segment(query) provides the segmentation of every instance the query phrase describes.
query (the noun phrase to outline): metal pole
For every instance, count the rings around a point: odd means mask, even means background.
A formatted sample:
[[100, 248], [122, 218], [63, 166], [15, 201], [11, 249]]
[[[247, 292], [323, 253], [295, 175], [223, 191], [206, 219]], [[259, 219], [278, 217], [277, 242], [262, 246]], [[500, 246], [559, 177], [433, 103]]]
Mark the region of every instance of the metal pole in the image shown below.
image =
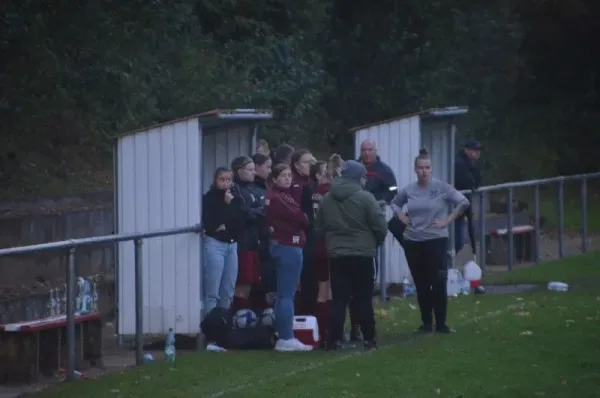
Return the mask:
[[479, 265], [481, 268], [483, 273], [485, 273], [486, 265], [486, 238], [487, 234], [485, 214], [486, 193], [484, 192], [479, 193], [480, 203], [478, 220], [479, 224], [479, 237], [480, 241], [479, 256]]
[[541, 243], [540, 218], [539, 190], [539, 185], [535, 185], [534, 190], [534, 220], [535, 226], [534, 235], [535, 245], [534, 258], [536, 264], [540, 262], [540, 247]]
[[581, 217], [582, 215], [581, 224], [581, 235], [582, 243], [581, 241], [582, 252], [585, 253], [587, 252], [588, 241], [587, 240], [587, 178], [583, 177], [581, 181]]
[[381, 245], [378, 251], [379, 261], [378, 267], [380, 275], [380, 301], [384, 303], [388, 300], [387, 293], [387, 279], [385, 261], [385, 242], [381, 244]]
[[507, 233], [508, 245], [508, 271], [512, 270], [513, 266], [514, 254], [513, 228], [514, 221], [513, 218], [513, 188], [509, 188], [508, 191], [507, 209], [508, 219]]
[[[379, 273], [380, 291], [380, 301], [384, 304], [387, 300], [387, 277], [385, 259], [385, 239], [377, 251], [377, 256], [376, 260], [378, 263], [377, 269]], [[384, 217], [386, 216], [387, 204], [386, 206], [386, 202], [380, 203], [380, 210]]]
[[139, 365], [143, 364], [143, 286], [142, 263], [142, 240], [137, 238], [134, 242], [135, 251], [134, 256], [134, 268], [135, 284], [134, 288], [135, 292], [135, 336], [136, 358], [136, 364]]
[[66, 293], [67, 297], [66, 309], [67, 355], [67, 366], [66, 379], [69, 381], [75, 380], [76, 343], [75, 316], [76, 308], [75, 304], [76, 268], [76, 250], [73, 246], [68, 252], [67, 279]]
[[557, 202], [558, 210], [558, 254], [559, 258], [564, 258], [564, 181], [560, 180], [558, 184], [558, 204]]

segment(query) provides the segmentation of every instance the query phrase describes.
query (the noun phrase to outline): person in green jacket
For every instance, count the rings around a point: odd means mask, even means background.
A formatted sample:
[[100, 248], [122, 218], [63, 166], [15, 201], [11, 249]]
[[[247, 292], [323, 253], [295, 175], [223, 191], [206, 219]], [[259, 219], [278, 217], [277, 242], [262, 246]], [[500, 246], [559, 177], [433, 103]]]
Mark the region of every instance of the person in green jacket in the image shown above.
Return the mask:
[[360, 303], [360, 325], [366, 349], [376, 349], [374, 313], [372, 303], [372, 296], [374, 281], [374, 273], [373, 260], [378, 246], [383, 243], [387, 233], [387, 223], [373, 194], [363, 189], [366, 181], [367, 171], [364, 165], [352, 160], [344, 162], [340, 177], [333, 182], [329, 193], [325, 195], [319, 208], [315, 222], [315, 228], [325, 235], [327, 253], [330, 264], [330, 278], [332, 299], [330, 341], [328, 347], [335, 350], [341, 348], [346, 309], [352, 296]]

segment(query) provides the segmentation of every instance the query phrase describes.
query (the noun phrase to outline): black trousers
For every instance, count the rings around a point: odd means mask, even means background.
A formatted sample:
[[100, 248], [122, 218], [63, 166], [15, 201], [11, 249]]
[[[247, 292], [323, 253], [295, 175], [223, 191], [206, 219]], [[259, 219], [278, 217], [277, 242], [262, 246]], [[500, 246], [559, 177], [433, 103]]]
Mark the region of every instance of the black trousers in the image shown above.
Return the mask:
[[433, 318], [432, 313], [434, 313], [436, 326], [440, 327], [446, 324], [448, 296], [447, 295], [447, 279], [448, 273], [446, 265], [447, 261], [447, 250], [448, 238], [440, 238], [424, 241], [416, 241], [404, 240], [404, 248], [406, 257], [414, 282], [423, 325], [433, 325]]
[[372, 257], [361, 257], [350, 256], [330, 258], [330, 281], [332, 294], [331, 323], [331, 341], [339, 341], [343, 340], [345, 318], [346, 310], [352, 297], [360, 315], [360, 325], [363, 337], [367, 341], [375, 341], [375, 323], [372, 299], [372, 293], [374, 286], [374, 270]]

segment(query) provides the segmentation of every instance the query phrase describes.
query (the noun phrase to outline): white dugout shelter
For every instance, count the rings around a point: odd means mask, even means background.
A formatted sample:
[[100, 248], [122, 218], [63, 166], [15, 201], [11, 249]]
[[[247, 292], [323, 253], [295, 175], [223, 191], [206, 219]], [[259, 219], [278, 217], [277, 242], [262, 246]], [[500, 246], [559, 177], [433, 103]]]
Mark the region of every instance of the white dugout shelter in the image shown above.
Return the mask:
[[[414, 167], [414, 158], [418, 155], [419, 149], [424, 147], [429, 150], [432, 161], [432, 172], [434, 177], [454, 184], [454, 164], [456, 149], [455, 145], [456, 127], [456, 118], [467, 114], [467, 107], [448, 107], [432, 109], [396, 118], [354, 128], [350, 130], [355, 136], [355, 157], [360, 157], [360, 145], [363, 140], [370, 139], [375, 142], [381, 160], [388, 164], [396, 176], [399, 189], [415, 180]], [[401, 283], [405, 276], [411, 278], [403, 249], [389, 233], [385, 243], [385, 257], [379, 267], [385, 267], [386, 283]], [[449, 255], [453, 264], [454, 255], [453, 251], [453, 228], [450, 229]], [[392, 217], [392, 209], [388, 208], [387, 219]]]
[[[114, 157], [115, 225], [116, 233], [136, 233], [171, 228], [186, 227], [201, 224], [202, 196], [208, 189], [217, 166], [227, 166], [235, 156], [252, 155], [255, 147], [257, 127], [261, 121], [272, 119], [272, 112], [250, 109], [215, 110], [128, 133], [117, 137]], [[184, 234], [144, 240], [142, 249], [143, 273], [143, 334], [166, 334], [171, 327], [179, 334], [196, 335], [199, 331], [202, 308], [202, 241], [200, 235]], [[116, 255], [118, 324], [117, 335], [135, 335], [134, 246], [131, 242], [119, 243]]]

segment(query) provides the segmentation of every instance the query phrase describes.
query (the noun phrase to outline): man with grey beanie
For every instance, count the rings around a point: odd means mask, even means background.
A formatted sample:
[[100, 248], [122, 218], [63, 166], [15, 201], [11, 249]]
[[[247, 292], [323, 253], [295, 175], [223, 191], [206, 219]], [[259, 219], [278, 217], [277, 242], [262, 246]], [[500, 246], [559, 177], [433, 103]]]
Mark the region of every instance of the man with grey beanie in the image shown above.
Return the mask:
[[374, 280], [373, 260], [378, 246], [383, 243], [387, 233], [387, 223], [373, 194], [363, 189], [366, 182], [367, 171], [364, 165], [352, 160], [344, 162], [340, 177], [333, 182], [329, 192], [323, 199], [319, 207], [315, 223], [315, 228], [325, 234], [327, 253], [330, 263], [330, 279], [332, 294], [332, 310], [331, 341], [329, 345], [330, 349], [339, 349], [343, 336], [346, 309], [352, 296], [360, 303], [360, 324], [366, 349], [376, 349], [375, 323], [372, 302], [372, 295]]

